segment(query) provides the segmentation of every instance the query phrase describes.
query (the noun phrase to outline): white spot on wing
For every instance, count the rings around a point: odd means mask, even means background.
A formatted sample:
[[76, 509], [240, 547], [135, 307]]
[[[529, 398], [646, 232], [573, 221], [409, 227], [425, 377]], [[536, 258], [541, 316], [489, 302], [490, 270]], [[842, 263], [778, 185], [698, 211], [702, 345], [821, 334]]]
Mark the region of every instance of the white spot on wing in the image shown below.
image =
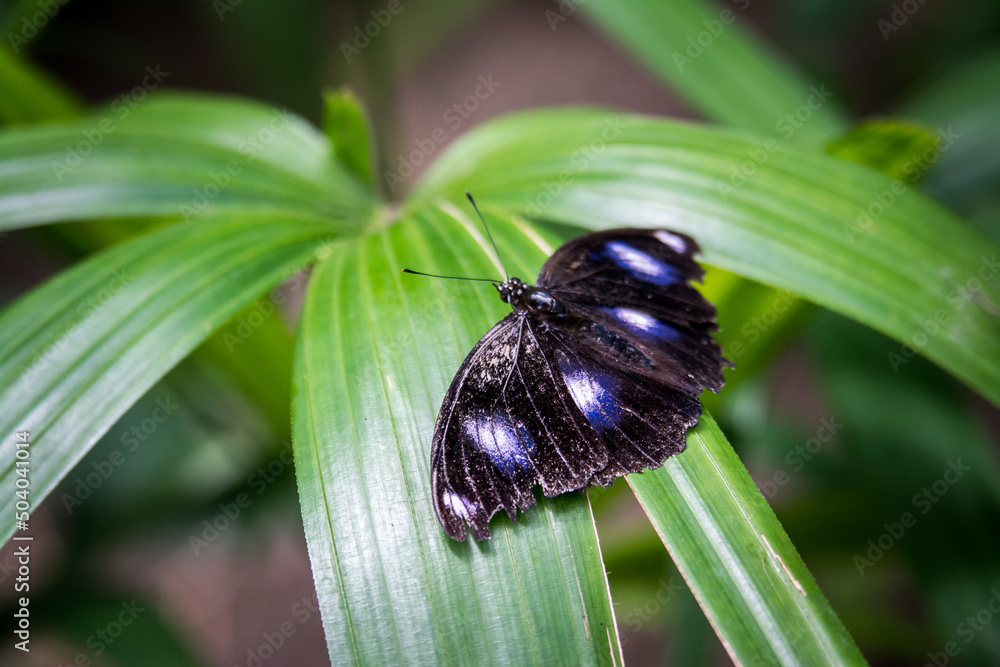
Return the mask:
[[564, 379], [573, 399], [581, 411], [586, 415], [595, 413], [600, 410], [603, 391], [589, 375], [577, 369], [568, 372], [564, 371]]
[[609, 241], [606, 246], [607, 253], [617, 264], [640, 278], [656, 284], [668, 284], [675, 279], [670, 266], [643, 252], [623, 242], [617, 241]]
[[618, 319], [639, 329], [650, 333], [655, 332], [659, 324], [657, 319], [643, 312], [627, 308], [620, 308], [613, 308], [613, 312]]
[[[495, 466], [506, 474], [513, 474], [529, 465], [529, 461], [524, 450], [532, 451], [534, 443], [529, 441], [522, 442], [517, 432], [505, 418], [499, 415], [484, 415], [465, 422], [466, 437], [488, 455]], [[520, 429], [526, 436], [527, 430], [521, 424]]]
[[641, 332], [663, 339], [676, 339], [679, 335], [677, 330], [645, 312], [622, 307], [603, 309], [619, 321]]
[[655, 237], [670, 248], [679, 253], [683, 254], [687, 252], [687, 245], [683, 238], [666, 230], [657, 230], [654, 234]]
[[445, 489], [442, 499], [444, 505], [451, 509], [457, 515], [468, 522], [471, 516], [477, 511], [477, 507], [475, 503], [459, 495], [450, 489]]

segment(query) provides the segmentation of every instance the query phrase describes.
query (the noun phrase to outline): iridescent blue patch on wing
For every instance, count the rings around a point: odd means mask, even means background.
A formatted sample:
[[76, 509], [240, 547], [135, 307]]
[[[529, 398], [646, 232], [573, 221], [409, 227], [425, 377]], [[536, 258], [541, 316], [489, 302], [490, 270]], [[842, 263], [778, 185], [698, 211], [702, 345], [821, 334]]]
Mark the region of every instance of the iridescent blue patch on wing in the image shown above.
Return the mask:
[[621, 407], [615, 397], [614, 381], [607, 374], [592, 368], [586, 368], [577, 361], [559, 351], [556, 355], [560, 372], [567, 387], [575, 403], [595, 431], [599, 434], [617, 425], [621, 418]]
[[682, 335], [676, 328], [645, 312], [625, 307], [601, 307], [596, 309], [604, 313], [633, 333], [653, 344], [680, 339]]
[[675, 267], [654, 257], [653, 256], [622, 241], [609, 241], [604, 246], [604, 252], [605, 256], [636, 279], [662, 286], [668, 285], [679, 281], [682, 279]]
[[519, 422], [513, 425], [504, 413], [494, 413], [490, 414], [481, 414], [465, 422], [466, 435], [477, 447], [487, 455], [495, 466], [509, 477], [532, 466], [529, 455], [534, 448], [534, 441], [525, 426]]

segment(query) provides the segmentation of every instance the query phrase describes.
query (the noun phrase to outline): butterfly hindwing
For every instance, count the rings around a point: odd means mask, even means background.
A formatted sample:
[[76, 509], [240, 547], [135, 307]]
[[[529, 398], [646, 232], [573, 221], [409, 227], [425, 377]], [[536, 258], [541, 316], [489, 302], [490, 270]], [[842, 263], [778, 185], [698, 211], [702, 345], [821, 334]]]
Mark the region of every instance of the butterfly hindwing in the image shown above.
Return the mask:
[[601, 448], [607, 453], [607, 463], [603, 469], [595, 471], [588, 485], [609, 485], [619, 476], [649, 468], [659, 467], [667, 457], [684, 451], [686, 430], [697, 422], [702, 407], [696, 398], [674, 388], [649, 382], [645, 377], [616, 365], [609, 365], [606, 358], [589, 345], [571, 344], [560, 341], [553, 354], [563, 382], [577, 406], [599, 438]]
[[432, 446], [432, 494], [439, 519], [450, 536], [463, 540], [467, 521], [478, 539], [489, 538], [488, 523], [493, 514], [502, 507], [511, 516], [536, 504], [531, 489], [540, 484], [548, 497], [586, 486], [593, 473], [606, 467], [607, 459], [585, 417], [579, 412], [542, 347], [552, 347], [523, 312], [513, 312], [492, 328], [467, 357], [451, 385], [438, 418]]

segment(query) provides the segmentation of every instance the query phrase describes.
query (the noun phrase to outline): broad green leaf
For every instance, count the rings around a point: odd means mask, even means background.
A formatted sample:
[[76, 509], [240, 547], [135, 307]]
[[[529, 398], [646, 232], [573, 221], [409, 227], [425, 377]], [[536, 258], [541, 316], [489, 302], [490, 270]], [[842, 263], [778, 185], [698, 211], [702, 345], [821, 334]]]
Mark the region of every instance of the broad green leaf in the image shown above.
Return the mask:
[[33, 65], [10, 51], [6, 45], [0, 45], [0, 124], [29, 124], [57, 120], [67, 119], [77, 116], [81, 110], [79, 104], [72, 95], [59, 84]]
[[626, 477], [672, 557], [736, 664], [823, 665], [866, 664], [862, 656], [811, 576], [752, 479], [706, 411], [695, 429], [688, 433], [688, 447], [682, 454], [669, 458], [662, 468]]
[[[195, 555], [214, 548], [217, 542], [206, 540], [202, 518], [214, 518], [219, 504], [246, 490], [248, 475], [273, 461], [280, 446], [267, 447], [271, 439], [266, 424], [222, 376], [187, 358], [157, 382], [118, 419], [57, 486], [46, 506], [65, 523], [61, 534], [77, 560], [85, 563], [116, 545], [130, 542], [137, 533], [148, 534], [160, 529], [186, 530], [187, 538], [177, 535], [178, 546], [191, 548]], [[290, 449], [290, 438], [283, 445]]]
[[[569, 494], [545, 500], [512, 523], [495, 516], [490, 541], [456, 543], [438, 525], [431, 501], [429, 459], [435, 418], [453, 373], [479, 337], [508, 310], [490, 287], [479, 283], [444, 281], [402, 274], [400, 268], [473, 276], [496, 276], [498, 269], [472, 212], [449, 205], [425, 208], [381, 231], [337, 247], [330, 259], [315, 270], [299, 325], [293, 403], [295, 462], [304, 523], [332, 664], [346, 664], [620, 664], [615, 623], [591, 512], [583, 494]], [[552, 238], [490, 215], [492, 229], [510, 271], [534, 275], [551, 249]]]
[[[649, 2], [641, 0], [589, 0], [579, 4], [580, 9], [707, 117], [727, 124], [752, 130], [777, 139], [802, 144], [822, 144], [838, 135], [843, 125], [838, 101], [823, 80], [810, 81], [742, 27], [744, 20], [742, 13], [750, 4], [750, 0], [736, 0], [717, 4], [700, 0], [672, 0], [668, 2]], [[545, 12], [551, 27], [557, 29], [568, 8], [576, 9], [577, 3], [564, 2]]]
[[[195, 225], [177, 224], [127, 242], [99, 254], [52, 279], [0, 313], [0, 395], [0, 433], [31, 432], [31, 503], [34, 508], [101, 436], [148, 388], [252, 299], [311, 262], [318, 246], [338, 231], [328, 222], [314, 217], [209, 217]], [[0, 444], [0, 486], [14, 488], [14, 441], [9, 437]], [[0, 532], [5, 540], [14, 530], [14, 498], [12, 494], [0, 501]]]
[[196, 95], [144, 95], [140, 98], [118, 98], [105, 108], [75, 122], [9, 130], [0, 136], [0, 228], [104, 217], [167, 216], [193, 221], [210, 212], [231, 210], [317, 213], [358, 225], [369, 216], [374, 199], [364, 186], [333, 159], [329, 142], [315, 128], [291, 113], [247, 102]]
[[702, 246], [704, 262], [799, 296], [864, 323], [900, 341], [900, 349], [887, 351], [887, 365], [920, 352], [1000, 405], [1000, 271], [997, 248], [923, 195], [874, 170], [824, 155], [785, 147], [769, 152], [767, 140], [751, 134], [600, 111], [563, 109], [523, 113], [480, 126], [447, 150], [426, 175], [414, 195], [417, 202], [447, 198], [457, 202], [467, 188], [481, 201], [535, 218], [590, 228], [625, 226], [662, 226], [691, 234]]

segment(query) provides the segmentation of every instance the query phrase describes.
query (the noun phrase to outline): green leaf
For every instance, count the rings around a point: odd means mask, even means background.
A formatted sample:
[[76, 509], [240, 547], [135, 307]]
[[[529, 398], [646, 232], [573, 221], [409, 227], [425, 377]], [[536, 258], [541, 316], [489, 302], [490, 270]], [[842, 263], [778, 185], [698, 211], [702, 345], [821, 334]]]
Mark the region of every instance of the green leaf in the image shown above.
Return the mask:
[[[843, 435], [858, 478], [853, 492], [868, 488], [868, 512], [859, 520], [861, 537], [853, 543], [852, 572], [866, 582], [892, 566], [891, 561], [901, 558], [923, 592], [929, 618], [937, 629], [936, 648], [955, 638], [955, 627], [986, 605], [1000, 578], [996, 555], [1000, 550], [1000, 537], [994, 529], [1000, 512], [1000, 468], [991, 439], [970, 405], [941, 371], [916, 358], [897, 371], [878, 365], [878, 351], [888, 343], [880, 336], [843, 319], [829, 316], [819, 318], [809, 330], [814, 364], [823, 380], [824, 398], [838, 418], [850, 426]], [[962, 632], [962, 657], [970, 664], [996, 664], [1000, 659], [1000, 627], [985, 623], [973, 637]], [[867, 541], [884, 545], [891, 537], [890, 547], [873, 559]], [[900, 524], [902, 514], [909, 513], [913, 522]], [[896, 532], [884, 537], [889, 525]]]
[[[589, 0], [579, 5], [584, 12], [706, 116], [718, 121], [773, 136], [781, 136], [802, 144], [822, 144], [838, 135], [843, 125], [837, 103], [822, 81], [809, 81], [740, 25], [743, 19], [741, 12], [749, 6], [749, 0], [735, 0], [722, 6], [700, 0], [672, 0], [668, 2], [651, 2], [640, 0]], [[547, 12], [554, 30], [559, 26], [553, 20], [556, 10]], [[560, 7], [574, 7], [573, 3], [563, 3]]]
[[[177, 224], [129, 241], [99, 254], [52, 279], [0, 313], [0, 404], [0, 433], [31, 432], [31, 503], [34, 508], [129, 406], [204, 339], [259, 294], [310, 263], [320, 242], [332, 234], [330, 223], [310, 217], [206, 218], [196, 226]], [[0, 485], [14, 489], [14, 441], [8, 437], [0, 445]], [[14, 495], [10, 494], [0, 501], [0, 532], [6, 540], [14, 530]]]
[[[295, 462], [305, 528], [332, 664], [620, 664], [615, 623], [591, 512], [583, 494], [569, 494], [543, 501], [513, 524], [497, 516], [489, 542], [453, 542], [437, 523], [430, 496], [429, 450], [436, 414], [451, 377], [472, 345], [508, 308], [483, 284], [436, 280], [402, 274], [401, 267], [476, 276], [496, 276], [498, 267], [486, 252], [487, 241], [469, 212], [448, 205], [426, 208], [384, 230], [337, 247], [332, 257], [314, 272], [299, 325], [293, 403]], [[533, 275], [551, 250], [550, 243], [528, 228], [489, 215], [493, 231], [510, 270]]]
[[205, 96], [172, 94], [151, 96], [144, 101], [115, 99], [109, 106], [73, 123], [14, 129], [0, 135], [0, 229], [61, 221], [108, 217], [165, 216], [196, 220], [208, 212], [229, 210], [320, 213], [358, 228], [371, 214], [374, 195], [334, 160], [328, 140], [308, 123], [290, 113], [247, 102]]
[[688, 433], [688, 448], [656, 470], [626, 477], [671, 555], [736, 664], [866, 664], [860, 653], [813, 579], [754, 482], [710, 416], [704, 412], [697, 427]]
[[887, 119], [864, 121], [827, 146], [827, 152], [840, 158], [868, 166], [896, 179], [913, 183], [920, 179], [933, 162], [922, 158], [925, 153], [935, 154], [938, 137], [931, 129], [911, 123]]
[[336, 156], [360, 181], [370, 187], [372, 186], [373, 159], [374, 153], [369, 123], [364, 110], [359, 101], [349, 90], [326, 93], [324, 97], [325, 108], [324, 121], [324, 131], [331, 142]]
[[15, 55], [4, 45], [0, 45], [0, 123], [13, 125], [35, 123], [73, 118], [81, 112], [80, 106], [76, 99], [56, 81], [27, 61]]
[[[1000, 279], [996, 248], [925, 196], [874, 170], [825, 155], [784, 147], [771, 151], [767, 140], [751, 134], [599, 111], [559, 109], [518, 114], [480, 126], [451, 146], [432, 167], [414, 193], [415, 203], [445, 198], [460, 202], [464, 189], [472, 189], [478, 200], [538, 219], [592, 228], [623, 226], [662, 226], [691, 234], [702, 246], [704, 262], [799, 296], [864, 323], [900, 341], [899, 349], [885, 351], [887, 365], [918, 351], [1000, 405]], [[751, 175], [736, 178], [743, 168]]]

